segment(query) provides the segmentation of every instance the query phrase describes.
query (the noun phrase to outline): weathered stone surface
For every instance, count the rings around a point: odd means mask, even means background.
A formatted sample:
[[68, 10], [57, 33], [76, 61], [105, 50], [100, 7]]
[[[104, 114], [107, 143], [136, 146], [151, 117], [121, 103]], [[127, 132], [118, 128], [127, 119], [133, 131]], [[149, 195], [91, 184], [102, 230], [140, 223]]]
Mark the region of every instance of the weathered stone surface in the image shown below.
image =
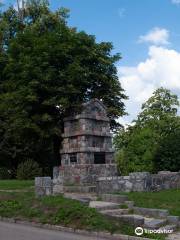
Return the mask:
[[135, 227], [139, 226], [143, 226], [144, 224], [144, 218], [142, 216], [136, 215], [132, 214], [134, 215], [127, 214], [129, 215], [120, 215], [116, 217], [122, 221], [134, 226]]
[[36, 177], [35, 180], [35, 192], [36, 196], [40, 197], [43, 196], [48, 195], [52, 195], [53, 190], [52, 187], [52, 181], [51, 177]]
[[177, 228], [177, 226], [173, 224], [169, 225], [166, 225], [158, 229], [161, 230], [167, 230], [165, 231], [171, 230], [172, 232], [176, 230]]
[[165, 219], [154, 219], [146, 220], [145, 218], [144, 226], [145, 228], [150, 229], [157, 229], [164, 225], [165, 223], [166, 225], [167, 220]]
[[127, 199], [128, 201], [128, 197], [125, 195], [108, 194], [104, 194], [100, 195], [100, 196], [103, 202], [104, 201], [118, 203], [124, 203]]
[[117, 169], [115, 164], [76, 164], [72, 165], [67, 165], [59, 167], [59, 176], [57, 177], [61, 178], [64, 185], [89, 185], [96, 184], [96, 183], [98, 176], [103, 176], [107, 177], [109, 176], [116, 175], [117, 173]]
[[134, 206], [134, 201], [125, 201], [125, 204], [129, 207], [127, 208], [132, 209]]
[[137, 207], [132, 208], [134, 209], [134, 213], [150, 217], [164, 218], [168, 218], [167, 217], [169, 213], [168, 210], [158, 209], [145, 208]]
[[104, 210], [111, 209], [115, 209], [119, 208], [119, 204], [114, 203], [110, 202], [96, 201], [92, 201], [89, 203], [89, 207], [94, 208], [96, 208], [98, 210]]
[[151, 174], [147, 172], [144, 172], [130, 173], [129, 176], [122, 176], [107, 178], [98, 178], [97, 185], [97, 189], [99, 193], [107, 193], [121, 191], [126, 192], [135, 191], [139, 192], [144, 191], [157, 191], [165, 189], [180, 189], [180, 172], [172, 172], [162, 171], [164, 172], [160, 172], [157, 174]]
[[64, 119], [64, 132], [62, 136], [63, 137], [62, 148], [60, 151], [61, 155], [61, 166], [57, 168], [56, 166], [54, 169], [54, 179], [61, 178], [64, 186], [73, 185], [92, 185], [96, 184], [97, 178], [102, 177], [117, 176], [117, 168], [114, 162], [114, 150], [112, 147], [112, 135], [110, 132], [110, 121], [107, 115], [106, 108], [99, 99], [94, 99], [84, 104], [83, 104], [81, 113]]
[[167, 220], [169, 223], [178, 224], [178, 223], [180, 219], [180, 217], [178, 216], [167, 216]]
[[129, 209], [110, 209], [106, 210], [102, 210], [99, 212], [105, 215], [116, 216], [114, 215], [118, 216], [116, 215], [121, 215], [126, 214], [126, 216], [129, 212]]

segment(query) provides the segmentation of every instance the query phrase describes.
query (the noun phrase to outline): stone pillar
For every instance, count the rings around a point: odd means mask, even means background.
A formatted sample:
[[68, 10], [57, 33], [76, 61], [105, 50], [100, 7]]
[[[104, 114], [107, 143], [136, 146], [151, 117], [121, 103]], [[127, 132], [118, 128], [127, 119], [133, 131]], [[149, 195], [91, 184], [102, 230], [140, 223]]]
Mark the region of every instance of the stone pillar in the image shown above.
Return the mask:
[[36, 177], [35, 180], [35, 194], [37, 197], [48, 196], [53, 194], [52, 181], [51, 177]]

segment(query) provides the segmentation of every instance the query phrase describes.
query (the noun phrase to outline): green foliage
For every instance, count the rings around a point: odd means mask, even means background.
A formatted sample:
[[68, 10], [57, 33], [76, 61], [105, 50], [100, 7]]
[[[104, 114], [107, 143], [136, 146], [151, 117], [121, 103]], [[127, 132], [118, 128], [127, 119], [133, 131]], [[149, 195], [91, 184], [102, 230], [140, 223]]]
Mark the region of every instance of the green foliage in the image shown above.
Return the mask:
[[8, 200], [6, 201], [1, 201], [0, 204], [0, 208], [3, 208], [5, 210], [9, 208], [15, 210], [22, 208], [21, 207], [20, 203], [18, 201], [14, 200]]
[[115, 64], [120, 58], [119, 54], [112, 55], [111, 52], [113, 48], [112, 44], [107, 42], [97, 43], [94, 36], [86, 34], [85, 32], [79, 32], [74, 28], [68, 27], [66, 20], [68, 12], [66, 9], [60, 9], [54, 12], [50, 10], [48, 3], [42, 0], [35, 1], [30, 0], [28, 3], [22, 19], [14, 8], [10, 8], [0, 14], [0, 52], [0, 121], [1, 126], [0, 135], [0, 157], [4, 162], [8, 159], [10, 167], [16, 169], [19, 163], [31, 158], [38, 162], [43, 169], [51, 168], [60, 162], [59, 149], [61, 141], [61, 133], [63, 126], [63, 118], [68, 115], [80, 110], [82, 103], [94, 98], [102, 99], [108, 110], [108, 114], [111, 120], [111, 126], [113, 130], [119, 126], [116, 119], [126, 113], [125, 112], [123, 100], [127, 98], [118, 80], [117, 71]]
[[125, 175], [130, 172], [139, 171], [143, 171], [156, 172], [162, 170], [166, 170], [179, 171], [180, 167], [180, 158], [179, 160], [180, 152], [180, 119], [177, 115], [177, 107], [180, 106], [176, 95], [172, 94], [169, 90], [161, 88], [156, 90], [153, 94], [153, 96], [149, 98], [147, 102], [142, 105], [142, 112], [138, 116], [137, 120], [134, 121], [134, 125], [130, 126], [125, 130], [123, 129], [115, 136], [114, 141], [115, 147], [117, 152], [116, 157], [119, 168], [120, 173]]
[[34, 160], [28, 160], [24, 162], [20, 163], [17, 169], [17, 179], [20, 180], [27, 180], [34, 179], [34, 178], [42, 175], [42, 169], [40, 168], [39, 167], [38, 163], [33, 161]]
[[165, 120], [168, 118], [176, 116], [177, 112], [177, 108], [179, 105], [179, 103], [177, 95], [171, 93], [171, 91], [167, 89], [160, 87], [162, 88], [158, 88], [148, 100], [142, 105], [142, 112], [138, 115], [138, 119], [136, 122], [142, 125], [143, 124], [158, 124], [158, 121]]
[[[162, 166], [163, 166], [163, 170], [176, 171], [178, 171], [180, 168], [180, 126], [178, 128], [171, 132], [171, 133], [161, 140], [158, 146], [158, 148], [155, 155], [156, 163], [155, 161], [155, 166], [158, 171], [162, 170]], [[179, 123], [180, 125], [180, 120], [179, 119]]]
[[0, 179], [10, 179], [11, 177], [11, 175], [8, 169], [4, 167], [0, 168]]

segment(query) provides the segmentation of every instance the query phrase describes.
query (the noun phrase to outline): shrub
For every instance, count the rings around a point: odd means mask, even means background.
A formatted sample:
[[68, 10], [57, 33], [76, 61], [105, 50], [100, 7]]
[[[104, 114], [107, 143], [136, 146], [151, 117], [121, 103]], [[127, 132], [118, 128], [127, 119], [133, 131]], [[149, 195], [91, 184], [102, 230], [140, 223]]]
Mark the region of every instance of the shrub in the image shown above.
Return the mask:
[[38, 163], [30, 159], [26, 161], [21, 163], [22, 164], [19, 164], [17, 171], [17, 179], [22, 180], [29, 180], [33, 179], [38, 176], [41, 176], [42, 174], [42, 170], [39, 166]]
[[0, 179], [10, 179], [11, 177], [11, 175], [8, 169], [4, 167], [0, 168]]

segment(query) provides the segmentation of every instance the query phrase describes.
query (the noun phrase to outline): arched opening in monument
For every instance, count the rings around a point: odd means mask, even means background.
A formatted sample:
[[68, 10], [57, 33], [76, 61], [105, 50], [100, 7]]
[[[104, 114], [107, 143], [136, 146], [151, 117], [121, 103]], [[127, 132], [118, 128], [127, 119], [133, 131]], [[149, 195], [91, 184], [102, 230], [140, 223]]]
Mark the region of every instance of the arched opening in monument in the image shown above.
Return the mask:
[[94, 153], [94, 164], [105, 164], [105, 153], [99, 152], [98, 153]]

